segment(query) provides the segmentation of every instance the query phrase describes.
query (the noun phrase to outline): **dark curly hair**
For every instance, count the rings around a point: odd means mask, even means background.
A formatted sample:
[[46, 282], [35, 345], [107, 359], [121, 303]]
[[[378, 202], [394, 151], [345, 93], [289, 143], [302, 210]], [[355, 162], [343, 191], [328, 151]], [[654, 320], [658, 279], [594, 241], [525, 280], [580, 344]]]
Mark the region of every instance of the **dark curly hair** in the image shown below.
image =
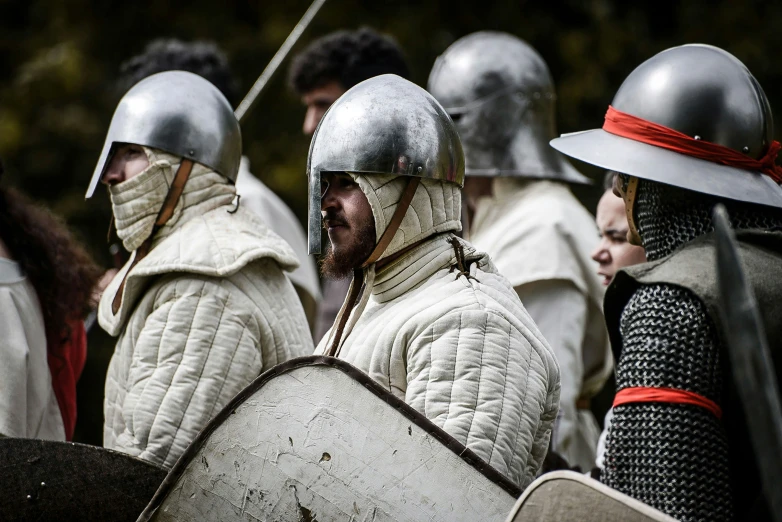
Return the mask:
[[218, 88], [232, 105], [236, 104], [238, 96], [237, 82], [230, 69], [226, 55], [215, 43], [203, 41], [186, 42], [176, 39], [157, 39], [147, 44], [143, 52], [125, 61], [120, 67], [120, 77], [117, 83], [118, 91], [123, 94], [134, 85], [148, 76], [161, 72], [173, 70], [181, 70], [191, 72], [205, 78]]
[[[68, 325], [70, 321], [83, 319], [89, 313], [91, 292], [102, 272], [86, 252], [73, 238], [65, 225], [47, 210], [33, 203], [15, 189], [0, 184], [0, 238], [10, 253], [14, 261], [20, 265], [36, 292], [42, 309], [47, 339], [61, 341], [70, 336]], [[50, 347], [58, 343], [48, 342]], [[2, 165], [0, 165], [0, 176], [2, 176]]]
[[394, 39], [386, 35], [382, 35], [370, 28], [361, 28], [356, 31], [338, 31], [327, 35], [314, 41], [303, 51], [295, 57], [289, 70], [288, 80], [290, 86], [299, 96], [332, 81], [336, 81], [347, 89], [367, 79], [383, 74], [395, 74], [407, 79], [409, 75], [409, 69], [402, 51]]

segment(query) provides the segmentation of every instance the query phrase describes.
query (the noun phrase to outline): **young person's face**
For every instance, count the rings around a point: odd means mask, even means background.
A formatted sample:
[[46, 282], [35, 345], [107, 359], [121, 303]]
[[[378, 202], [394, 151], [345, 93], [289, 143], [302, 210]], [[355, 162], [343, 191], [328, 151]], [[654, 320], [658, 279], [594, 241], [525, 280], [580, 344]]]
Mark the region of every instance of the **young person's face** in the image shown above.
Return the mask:
[[338, 81], [331, 81], [321, 86], [313, 89], [304, 94], [301, 98], [302, 102], [307, 108], [303, 126], [303, 131], [305, 135], [310, 135], [314, 134], [318, 124], [329, 107], [346, 91]]
[[321, 262], [321, 271], [325, 276], [339, 279], [349, 276], [353, 269], [360, 267], [373, 251], [376, 241], [375, 225], [371, 207], [364, 193], [352, 177], [345, 173], [327, 173], [322, 176], [323, 195], [321, 201], [323, 224], [327, 230], [330, 242], [326, 255]]
[[612, 190], [607, 190], [599, 201], [596, 214], [596, 220], [600, 235], [600, 242], [592, 255], [592, 259], [598, 263], [598, 273], [601, 277], [603, 284], [607, 286], [619, 269], [641, 263], [646, 261], [645, 252], [642, 247], [630, 244], [627, 239], [628, 227], [624, 201], [621, 197], [617, 197]]
[[101, 179], [102, 182], [107, 185], [115, 185], [132, 178], [144, 171], [149, 165], [149, 161], [145, 152], [141, 146], [130, 144], [123, 144], [118, 147], [113, 154], [105, 171]]

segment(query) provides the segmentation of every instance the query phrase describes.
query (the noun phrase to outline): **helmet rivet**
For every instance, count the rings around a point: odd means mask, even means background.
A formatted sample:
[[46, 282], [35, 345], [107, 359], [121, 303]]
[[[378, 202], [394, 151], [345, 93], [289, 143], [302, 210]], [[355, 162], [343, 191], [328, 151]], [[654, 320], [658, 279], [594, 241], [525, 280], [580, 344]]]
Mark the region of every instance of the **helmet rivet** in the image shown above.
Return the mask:
[[742, 152], [746, 154], [747, 153], [749, 153], [750, 149], [748, 146], [744, 146], [742, 149]]
[[32, 499], [32, 495], [28, 494], [26, 497], [28, 501], [31, 501]]
[[194, 150], [189, 150], [188, 152], [190, 156], [194, 156]]
[[694, 138], [696, 140], [701, 140], [701, 137], [699, 135], [695, 135]]
[[47, 486], [46, 485], [46, 484], [45, 482], [41, 482], [40, 486], [43, 487]]

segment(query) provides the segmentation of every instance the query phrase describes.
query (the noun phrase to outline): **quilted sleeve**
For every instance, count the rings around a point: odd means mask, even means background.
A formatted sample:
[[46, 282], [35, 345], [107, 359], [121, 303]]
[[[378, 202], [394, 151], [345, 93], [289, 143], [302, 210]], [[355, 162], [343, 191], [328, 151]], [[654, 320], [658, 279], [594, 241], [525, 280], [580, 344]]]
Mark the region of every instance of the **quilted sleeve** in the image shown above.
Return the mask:
[[[522, 486], [526, 486], [534, 476], [528, 470], [542, 448], [544, 453], [556, 409], [555, 404], [548, 420], [542, 419], [550, 401], [550, 381], [556, 378], [540, 353], [521, 332], [500, 315], [486, 310], [454, 311], [441, 317], [414, 339], [408, 350], [408, 366], [406, 402], [412, 406], [499, 471]], [[544, 447], [538, 449], [540, 434], [545, 435]]]
[[238, 292], [229, 290], [226, 280], [187, 277], [173, 280], [159, 291], [154, 306], [136, 340], [128, 372], [126, 393], [117, 408], [124, 431], [117, 436], [115, 449], [170, 468], [200, 430], [236, 394], [260, 374], [262, 365], [258, 328], [252, 324], [255, 317], [245, 302], [239, 301]]
[[581, 395], [584, 372], [582, 346], [585, 335], [587, 312], [587, 301], [584, 295], [572, 282], [565, 280], [544, 280], [526, 284], [515, 288], [526, 309], [553, 350], [559, 364], [561, 375], [561, 388], [559, 413], [554, 428], [552, 448], [566, 459], [570, 465], [581, 464], [578, 445], [579, 427], [577, 402]]

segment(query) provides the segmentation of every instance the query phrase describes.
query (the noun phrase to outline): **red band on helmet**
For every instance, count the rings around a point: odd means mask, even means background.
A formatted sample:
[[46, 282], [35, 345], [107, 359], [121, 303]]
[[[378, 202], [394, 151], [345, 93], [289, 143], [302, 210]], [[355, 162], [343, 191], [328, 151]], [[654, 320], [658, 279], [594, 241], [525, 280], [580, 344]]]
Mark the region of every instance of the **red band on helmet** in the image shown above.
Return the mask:
[[616, 135], [704, 160], [728, 166], [746, 170], [763, 172], [779, 184], [782, 184], [782, 167], [775, 165], [777, 154], [782, 147], [779, 142], [773, 140], [763, 157], [757, 160], [730, 148], [717, 144], [694, 138], [672, 129], [615, 109], [610, 105], [604, 120], [603, 130]]
[[613, 404], [613, 408], [622, 405], [635, 403], [656, 402], [683, 404], [688, 404], [698, 406], [707, 409], [719, 419], [722, 417], [722, 410], [714, 401], [695, 393], [687, 391], [669, 388], [657, 388], [635, 387], [620, 390], [616, 395]]

